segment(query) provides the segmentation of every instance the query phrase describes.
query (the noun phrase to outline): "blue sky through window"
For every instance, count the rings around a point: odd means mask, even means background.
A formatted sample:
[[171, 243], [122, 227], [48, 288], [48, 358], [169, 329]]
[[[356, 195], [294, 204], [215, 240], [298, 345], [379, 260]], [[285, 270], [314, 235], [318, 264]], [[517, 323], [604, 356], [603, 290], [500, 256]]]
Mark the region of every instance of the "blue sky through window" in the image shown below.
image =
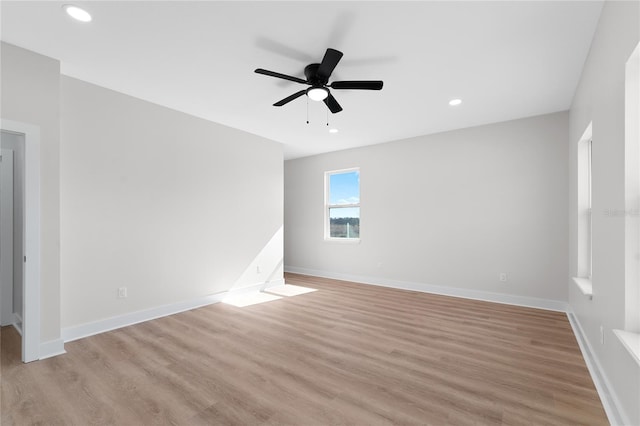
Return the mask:
[[350, 204], [359, 203], [360, 199], [359, 180], [360, 182], [359, 170], [350, 172], [334, 174], [330, 175], [330, 197], [329, 204], [333, 205]]

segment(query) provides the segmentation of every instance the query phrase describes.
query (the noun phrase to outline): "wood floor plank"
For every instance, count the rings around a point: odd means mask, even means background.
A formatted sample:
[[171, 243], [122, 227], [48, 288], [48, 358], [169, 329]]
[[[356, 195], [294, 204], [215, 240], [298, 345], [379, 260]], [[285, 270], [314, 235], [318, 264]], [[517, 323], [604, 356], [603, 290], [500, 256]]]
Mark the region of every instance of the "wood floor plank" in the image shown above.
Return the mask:
[[157, 424], [198, 425], [527, 425], [606, 425], [607, 419], [567, 319], [563, 313], [393, 289], [287, 273], [287, 283], [315, 288], [319, 291], [242, 308], [218, 304], [116, 330], [65, 344], [66, 355], [24, 365], [19, 361], [20, 336], [11, 328], [1, 329], [0, 424], [5, 425], [124, 425]]

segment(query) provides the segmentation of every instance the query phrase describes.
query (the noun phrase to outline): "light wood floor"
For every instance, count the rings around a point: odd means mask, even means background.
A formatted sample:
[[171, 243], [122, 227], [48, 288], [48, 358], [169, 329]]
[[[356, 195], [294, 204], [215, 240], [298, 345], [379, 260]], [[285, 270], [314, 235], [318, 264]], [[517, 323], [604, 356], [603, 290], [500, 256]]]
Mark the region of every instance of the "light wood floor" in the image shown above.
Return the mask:
[[155, 424], [198, 425], [202, 424], [369, 425], [396, 424], [402, 425], [555, 424], [609, 424], [565, 315], [561, 313], [382, 288], [352, 283], [287, 274], [287, 283], [318, 288], [316, 292], [243, 308], [218, 304], [98, 335], [66, 344], [67, 355], [24, 365], [19, 362], [19, 337], [11, 327], [2, 329], [1, 422], [3, 426], [37, 424], [76, 425], [107, 424], [130, 425]]

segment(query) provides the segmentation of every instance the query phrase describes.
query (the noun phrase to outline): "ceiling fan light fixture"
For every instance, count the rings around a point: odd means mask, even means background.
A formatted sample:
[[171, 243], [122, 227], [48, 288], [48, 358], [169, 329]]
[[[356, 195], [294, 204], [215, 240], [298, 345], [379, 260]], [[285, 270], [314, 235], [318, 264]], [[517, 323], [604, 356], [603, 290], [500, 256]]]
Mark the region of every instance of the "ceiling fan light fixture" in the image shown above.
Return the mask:
[[462, 100], [460, 99], [453, 99], [449, 101], [449, 105], [452, 106], [456, 106], [461, 104], [462, 102]]
[[312, 87], [307, 90], [307, 95], [311, 100], [318, 101], [322, 101], [328, 97], [329, 93], [328, 89], [321, 87]]

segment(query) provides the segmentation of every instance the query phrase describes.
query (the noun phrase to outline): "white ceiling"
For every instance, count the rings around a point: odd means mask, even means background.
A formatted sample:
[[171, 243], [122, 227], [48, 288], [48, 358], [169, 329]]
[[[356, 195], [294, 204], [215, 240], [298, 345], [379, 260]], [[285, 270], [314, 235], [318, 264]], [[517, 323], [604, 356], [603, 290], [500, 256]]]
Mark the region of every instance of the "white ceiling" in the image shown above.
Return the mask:
[[[19, 2], [1, 1], [2, 40], [60, 60], [63, 74], [284, 143], [285, 158], [292, 158], [568, 109], [602, 9], [602, 1], [426, 2], [337, 2], [296, 2], [132, 1], [122, 2], [106, 1], [74, 2], [94, 15], [91, 24], [78, 23], [64, 14], [61, 6], [71, 1]], [[383, 91], [332, 91], [345, 110], [329, 117], [330, 126], [340, 129], [338, 134], [328, 134], [325, 104], [309, 101], [310, 124], [306, 124], [307, 100], [304, 96], [279, 109], [270, 105], [306, 86], [253, 73], [259, 67], [299, 77], [308, 63], [319, 62], [328, 46], [345, 52], [330, 80], [383, 79]], [[447, 104], [451, 98], [463, 98], [463, 104], [454, 108]]]

